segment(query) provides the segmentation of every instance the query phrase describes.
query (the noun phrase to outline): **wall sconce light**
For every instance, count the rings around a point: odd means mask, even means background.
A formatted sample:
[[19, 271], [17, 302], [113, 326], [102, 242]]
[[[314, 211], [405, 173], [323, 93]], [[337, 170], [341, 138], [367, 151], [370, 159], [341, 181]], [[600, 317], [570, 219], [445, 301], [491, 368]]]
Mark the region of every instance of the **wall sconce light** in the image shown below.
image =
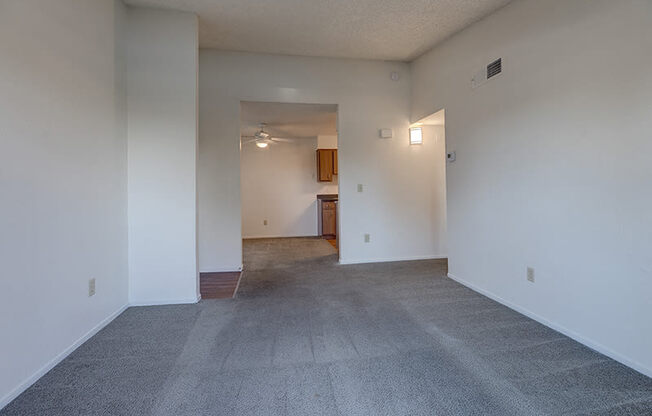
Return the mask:
[[410, 145], [422, 144], [423, 142], [422, 129], [421, 127], [413, 127], [409, 129], [410, 143]]

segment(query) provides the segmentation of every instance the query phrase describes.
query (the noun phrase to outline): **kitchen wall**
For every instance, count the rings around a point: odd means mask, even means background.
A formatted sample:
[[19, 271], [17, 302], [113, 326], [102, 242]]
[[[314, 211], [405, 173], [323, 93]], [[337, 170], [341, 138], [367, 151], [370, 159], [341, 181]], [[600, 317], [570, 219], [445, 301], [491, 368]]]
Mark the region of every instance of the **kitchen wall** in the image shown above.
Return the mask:
[[[306, 138], [270, 145], [263, 150], [253, 143], [243, 144], [241, 152], [241, 174], [242, 232], [243, 238], [314, 236], [318, 234], [318, 212], [316, 194], [337, 193], [337, 183], [318, 182], [316, 176], [316, 160], [317, 138]], [[265, 226], [264, 219], [268, 222]]]
[[[235, 270], [242, 266], [239, 124], [240, 100], [328, 104], [338, 104], [338, 142], [340, 213], [339, 229], [341, 262], [347, 263], [424, 258], [446, 255], [436, 250], [430, 230], [422, 226], [431, 221], [432, 202], [424, 191], [421, 176], [431, 162], [426, 154], [408, 145], [410, 94], [409, 65], [402, 63], [391, 62], [282, 56], [201, 50], [199, 86], [200, 96], [198, 188], [199, 218], [199, 258], [201, 271]], [[391, 128], [395, 133], [393, 139], [379, 139], [379, 128]], [[393, 71], [400, 72], [400, 80], [392, 81], [389, 74]], [[364, 233], [371, 234], [371, 243], [364, 243]], [[363, 193], [357, 193], [357, 184], [363, 184]]]
[[[87, 1], [60, 0], [54, 1], [11, 1], [0, 4], [0, 354], [0, 409], [82, 342], [123, 310], [127, 303], [127, 156], [124, 37], [126, 26], [126, 10], [121, 1], [105, 0]], [[96, 295], [88, 297], [88, 280], [96, 278]]]
[[[412, 64], [412, 121], [445, 107], [447, 147], [458, 157], [447, 169], [449, 266], [452, 277], [557, 329], [645, 373], [652, 376], [652, 254], [652, 169], [652, 77], [648, 74], [652, 63], [652, 3], [648, 1], [569, 0], [525, 0], [514, 2], [444, 42]], [[470, 78], [495, 58], [503, 58], [503, 73], [477, 89], [471, 89]], [[526, 281], [526, 267], [535, 269], [535, 284]]]
[[129, 31], [127, 79], [128, 116], [129, 280], [129, 296], [131, 304], [158, 304], [196, 302], [199, 297], [197, 271], [196, 236], [197, 72], [198, 24], [195, 14], [133, 7], [129, 12]]

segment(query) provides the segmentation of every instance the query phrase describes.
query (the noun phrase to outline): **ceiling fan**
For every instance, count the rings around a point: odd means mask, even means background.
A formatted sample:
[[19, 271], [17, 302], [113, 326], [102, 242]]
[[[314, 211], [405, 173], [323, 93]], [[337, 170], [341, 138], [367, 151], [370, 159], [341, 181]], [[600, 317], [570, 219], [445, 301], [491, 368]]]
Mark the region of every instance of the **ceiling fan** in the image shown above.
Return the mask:
[[260, 130], [256, 132], [253, 136], [241, 136], [242, 139], [250, 139], [243, 142], [243, 144], [251, 143], [255, 143], [258, 147], [262, 148], [266, 148], [270, 143], [290, 142], [292, 140], [282, 138], [272, 137], [270, 133], [265, 132], [266, 123], [260, 123], [259, 126]]

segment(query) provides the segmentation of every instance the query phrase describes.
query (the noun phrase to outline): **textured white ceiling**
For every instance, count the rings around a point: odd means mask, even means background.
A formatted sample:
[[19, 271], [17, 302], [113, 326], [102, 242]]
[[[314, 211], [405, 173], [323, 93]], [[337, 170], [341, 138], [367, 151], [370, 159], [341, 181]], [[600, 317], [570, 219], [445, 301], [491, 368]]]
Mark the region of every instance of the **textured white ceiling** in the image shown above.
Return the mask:
[[241, 102], [241, 136], [252, 136], [259, 128], [259, 123], [266, 123], [265, 131], [278, 138], [294, 138], [315, 137], [319, 135], [337, 135], [337, 105], [309, 104], [272, 103], [258, 102]]
[[128, 5], [163, 8], [195, 12], [199, 17], [199, 29], [200, 47], [226, 50], [295, 55], [411, 61], [447, 37], [505, 5], [512, 0], [124, 0]]

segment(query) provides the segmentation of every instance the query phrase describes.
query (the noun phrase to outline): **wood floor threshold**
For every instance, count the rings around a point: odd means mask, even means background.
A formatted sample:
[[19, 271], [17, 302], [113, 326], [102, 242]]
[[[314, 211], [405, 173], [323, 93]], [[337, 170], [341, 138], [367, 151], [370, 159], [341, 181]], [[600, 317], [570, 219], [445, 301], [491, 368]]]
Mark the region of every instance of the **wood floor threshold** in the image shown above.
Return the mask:
[[237, 292], [242, 272], [210, 272], [208, 273], [200, 273], [200, 293], [202, 299], [220, 299], [233, 298]]

